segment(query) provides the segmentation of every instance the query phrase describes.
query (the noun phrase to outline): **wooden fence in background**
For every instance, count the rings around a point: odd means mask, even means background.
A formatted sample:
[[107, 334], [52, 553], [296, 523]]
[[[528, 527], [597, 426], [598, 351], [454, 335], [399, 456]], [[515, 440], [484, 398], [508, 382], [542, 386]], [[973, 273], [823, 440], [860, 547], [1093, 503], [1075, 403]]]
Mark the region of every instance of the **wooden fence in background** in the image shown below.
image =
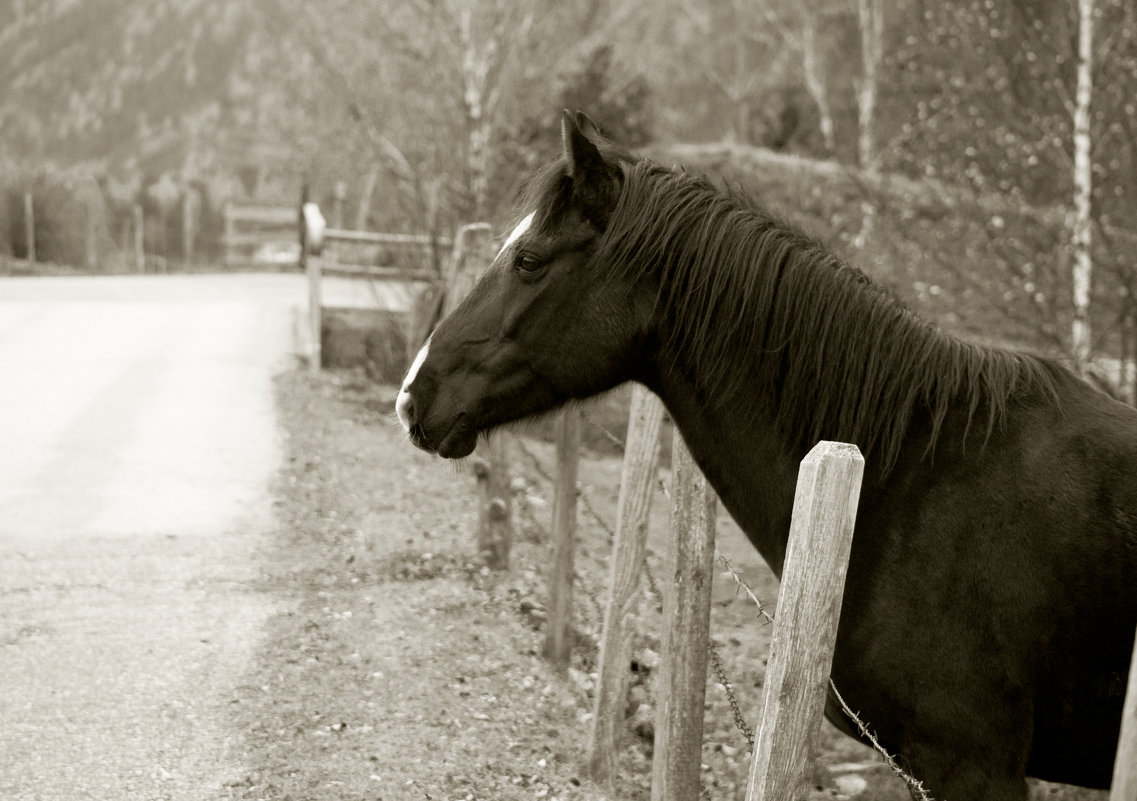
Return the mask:
[[[482, 222], [459, 227], [453, 240], [422, 235], [381, 233], [330, 228], [323, 231], [319, 255], [312, 252], [308, 235], [301, 234], [299, 262], [308, 279], [309, 367], [316, 372], [322, 368], [323, 305], [321, 284], [324, 276], [335, 275], [369, 280], [392, 281], [418, 285], [420, 294], [427, 302], [416, 304], [407, 317], [408, 358], [417, 351], [434, 325], [457, 305], [491, 264], [494, 254], [491, 226]], [[480, 501], [476, 538], [479, 552], [491, 568], [508, 568], [512, 539], [512, 506], [509, 488], [509, 436], [502, 434], [480, 445], [473, 463]], [[303, 213], [292, 212], [293, 228], [303, 219]], [[440, 257], [439, 248], [451, 248], [447, 258]]]
[[299, 248], [297, 207], [252, 205], [229, 203], [223, 208], [223, 264], [230, 269], [249, 265], [276, 262], [283, 264], [296, 264]]

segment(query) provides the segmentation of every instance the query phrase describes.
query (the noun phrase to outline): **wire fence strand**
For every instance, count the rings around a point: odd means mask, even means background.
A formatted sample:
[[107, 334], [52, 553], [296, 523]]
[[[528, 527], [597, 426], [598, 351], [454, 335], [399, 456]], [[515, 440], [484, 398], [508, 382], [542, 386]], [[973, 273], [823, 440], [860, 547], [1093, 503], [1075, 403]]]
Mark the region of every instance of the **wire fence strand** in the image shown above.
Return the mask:
[[[888, 768], [907, 785], [913, 795], [921, 801], [934, 801], [921, 782], [901, 768], [894, 757], [880, 743], [868, 726], [845, 701], [830, 677], [829, 685], [844, 713], [857, 727], [861, 734], [880, 755]], [[731, 709], [735, 724], [746, 740], [752, 753], [755, 743], [753, 729], [747, 724], [734, 690], [734, 685], [730, 682], [716, 645], [711, 641], [707, 658]], [[755, 607], [759, 618], [766, 624], [773, 624], [774, 618], [738, 571], [716, 547], [715, 558], [726, 576], [735, 583], [737, 591], [750, 600]], [[597, 511], [587, 493], [578, 487], [578, 497], [587, 515], [607, 536], [609, 543], [615, 539], [614, 529]], [[622, 453], [626, 448], [624, 441], [585, 412], [581, 418], [597, 430]], [[662, 612], [663, 596], [645, 553], [643, 572], [658, 609]], [[554, 479], [541, 463], [538, 457], [518, 440], [521, 449], [533, 465], [538, 474], [551, 484], [555, 484]], [[671, 495], [663, 478], [656, 474], [656, 488], [670, 501]], [[599, 619], [603, 622], [603, 614], [595, 597], [588, 595], [596, 606]], [[704, 784], [701, 789], [702, 797], [709, 799], [709, 793]]]

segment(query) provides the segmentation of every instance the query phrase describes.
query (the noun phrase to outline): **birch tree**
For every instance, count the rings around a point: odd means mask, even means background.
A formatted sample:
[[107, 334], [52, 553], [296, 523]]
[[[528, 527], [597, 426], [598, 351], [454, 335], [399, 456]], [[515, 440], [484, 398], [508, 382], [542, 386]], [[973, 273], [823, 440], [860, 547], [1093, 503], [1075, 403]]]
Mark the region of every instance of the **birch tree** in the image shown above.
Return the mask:
[[[856, 83], [858, 130], [858, 163], [873, 189], [879, 184], [880, 160], [876, 140], [876, 113], [880, 67], [883, 59], [884, 14], [883, 0], [857, 0], [857, 11], [861, 42], [861, 75]], [[852, 242], [856, 248], [863, 248], [871, 238], [875, 222], [876, 204], [870, 196], [862, 200], [862, 227]]]
[[1078, 36], [1076, 93], [1073, 114], [1073, 142], [1074, 146], [1072, 244], [1073, 268], [1073, 316], [1071, 336], [1071, 348], [1076, 367], [1083, 375], [1087, 371], [1091, 350], [1091, 335], [1089, 314], [1092, 272], [1092, 227], [1091, 206], [1093, 187], [1091, 120], [1091, 105], [1093, 93], [1093, 32], [1094, 0], [1078, 0], [1079, 32]]
[[821, 42], [821, 29], [825, 22], [827, 6], [833, 6], [814, 0], [804, 0], [781, 12], [775, 10], [774, 4], [764, 5], [765, 23], [781, 37], [783, 47], [800, 54], [803, 83], [818, 112], [818, 127], [825, 153], [829, 157], [835, 156], [837, 147], [835, 123]]
[[468, 194], [468, 215], [471, 220], [483, 220], [488, 212], [488, 194], [491, 139], [502, 94], [501, 74], [518, 43], [526, 41], [534, 23], [534, 9], [527, 4], [493, 2], [475, 10], [472, 4], [461, 3], [455, 8], [443, 13], [440, 23], [449, 28], [459, 55], [457, 72], [460, 80], [466, 139], [466, 190]]
[[801, 39], [800, 44], [802, 56], [803, 74], [805, 85], [818, 110], [819, 118], [819, 128], [827, 156], [833, 156], [836, 150], [835, 128], [827, 85], [819, 58], [817, 24], [815, 15], [806, 6], [802, 14]]
[[753, 123], [763, 90], [777, 83], [784, 69], [785, 50], [773, 47], [774, 41], [761, 21], [757, 6], [748, 0], [720, 0], [720, 2], [698, 5], [682, 4], [680, 8], [702, 39], [716, 44], [695, 51], [693, 64], [707, 85], [720, 93], [726, 102], [725, 107], [728, 111], [726, 133], [727, 141], [747, 145], [755, 142]]

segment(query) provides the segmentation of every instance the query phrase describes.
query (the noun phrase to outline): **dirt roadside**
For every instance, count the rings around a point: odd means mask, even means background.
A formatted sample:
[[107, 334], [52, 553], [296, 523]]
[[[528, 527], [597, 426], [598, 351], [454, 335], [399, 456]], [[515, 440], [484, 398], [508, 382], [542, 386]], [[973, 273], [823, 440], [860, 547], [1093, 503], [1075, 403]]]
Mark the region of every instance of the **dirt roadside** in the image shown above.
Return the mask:
[[[235, 735], [243, 740], [248, 773], [227, 786], [234, 798], [327, 801], [331, 799], [602, 799], [584, 773], [594, 651], [579, 647], [570, 676], [558, 679], [539, 656], [544, 622], [542, 573], [550, 555], [539, 522], [547, 517], [548, 486], [526, 454], [518, 454], [520, 530], [507, 573], [491, 573], [476, 562], [473, 546], [475, 500], [473, 475], [412, 449], [390, 415], [396, 388], [372, 384], [357, 374], [292, 372], [277, 381], [278, 411], [284, 433], [285, 464], [277, 481], [277, 535], [261, 555], [263, 590], [276, 596], [282, 610], [267, 621], [252, 671], [230, 702]], [[756, 720], [769, 634], [728, 578], [716, 578], [712, 630], [748, 723]], [[827, 727], [813, 797], [907, 799], [904, 790], [866, 750]], [[704, 755], [704, 785], [711, 799], [742, 798], [749, 752], [713, 675], [709, 680]], [[618, 798], [649, 798], [651, 694], [649, 670], [640, 686], [634, 688]], [[587, 634], [599, 632], [598, 606], [606, 579], [607, 534], [583, 513], [577, 557], [579, 628]], [[614, 521], [620, 462], [614, 456], [584, 456], [581, 473], [585, 492], [601, 518]], [[725, 517], [720, 523], [720, 547], [766, 601], [776, 596], [776, 581]], [[652, 559], [656, 565], [668, 510], [662, 497], [653, 507]], [[638, 635], [633, 651], [649, 669], [657, 646], [652, 633]], [[528, 438], [524, 445], [548, 470], [554, 462], [548, 445]], [[653, 599], [644, 589], [643, 632], [659, 630]]]

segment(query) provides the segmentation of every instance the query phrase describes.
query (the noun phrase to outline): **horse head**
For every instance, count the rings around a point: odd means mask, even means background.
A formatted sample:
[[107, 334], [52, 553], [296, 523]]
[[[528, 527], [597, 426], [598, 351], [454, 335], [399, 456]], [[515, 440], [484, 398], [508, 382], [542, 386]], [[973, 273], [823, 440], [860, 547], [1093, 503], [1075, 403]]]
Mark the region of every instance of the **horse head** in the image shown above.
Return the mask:
[[603, 140], [587, 116], [565, 113], [562, 123], [563, 156], [538, 175], [528, 193], [528, 213], [513, 230], [483, 278], [453, 312], [439, 324], [412, 364], [395, 404], [398, 417], [416, 446], [449, 458], [465, 457], [474, 449], [478, 435], [503, 424], [549, 411], [571, 400], [597, 394], [633, 377], [639, 346], [644, 337], [652, 300], [641, 290], [606, 272], [594, 257], [621, 189], [623, 165], [630, 159]]

